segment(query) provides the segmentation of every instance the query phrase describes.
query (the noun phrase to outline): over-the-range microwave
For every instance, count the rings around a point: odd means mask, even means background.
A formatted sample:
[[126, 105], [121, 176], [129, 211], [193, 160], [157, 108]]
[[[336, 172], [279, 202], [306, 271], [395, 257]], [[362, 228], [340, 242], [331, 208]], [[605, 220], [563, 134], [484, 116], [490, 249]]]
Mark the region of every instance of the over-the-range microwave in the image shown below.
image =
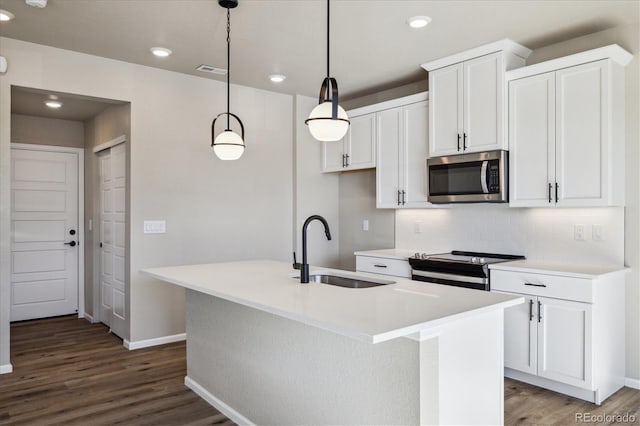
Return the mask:
[[428, 201], [432, 203], [441, 203], [508, 202], [508, 152], [503, 150], [491, 151], [431, 158], [427, 160], [428, 188]]

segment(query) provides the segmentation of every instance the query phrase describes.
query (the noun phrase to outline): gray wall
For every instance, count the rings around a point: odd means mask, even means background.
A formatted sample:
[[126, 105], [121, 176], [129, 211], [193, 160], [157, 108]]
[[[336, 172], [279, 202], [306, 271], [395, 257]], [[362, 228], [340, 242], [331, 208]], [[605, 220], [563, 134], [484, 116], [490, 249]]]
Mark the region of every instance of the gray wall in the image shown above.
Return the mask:
[[84, 124], [80, 121], [67, 120], [48, 118], [17, 114], [11, 114], [11, 142], [16, 143], [47, 145], [80, 148], [84, 148]]
[[[122, 135], [126, 136], [128, 146], [126, 151], [130, 151], [130, 117], [131, 113], [130, 103], [110, 107], [84, 123], [85, 150], [85, 243], [84, 247], [85, 257], [85, 311], [95, 319], [98, 313], [94, 309], [99, 304], [99, 295], [97, 291], [99, 280], [99, 258], [94, 255], [100, 241], [100, 223], [99, 164], [97, 154], [92, 151], [94, 147], [114, 139]], [[130, 292], [127, 287], [125, 303], [127, 321], [130, 317]], [[127, 214], [126, 235], [127, 246], [130, 240], [129, 219]], [[129, 285], [130, 270], [126, 269], [125, 273], [127, 286]], [[130, 265], [129, 255], [130, 247], [126, 247], [127, 258], [126, 265]], [[126, 212], [130, 211], [129, 197], [127, 196]], [[130, 164], [127, 159], [127, 175], [130, 175]], [[93, 221], [93, 229], [89, 232], [89, 220]], [[127, 195], [129, 192], [129, 179], [127, 185]], [[130, 159], [130, 154], [126, 157]]]
[[[339, 206], [340, 228], [340, 269], [355, 270], [355, 251], [388, 248], [395, 247], [394, 231], [395, 227], [395, 209], [376, 209], [376, 171], [374, 169], [341, 173], [340, 178], [340, 201]], [[363, 231], [363, 222], [366, 218], [369, 222], [369, 231]]]

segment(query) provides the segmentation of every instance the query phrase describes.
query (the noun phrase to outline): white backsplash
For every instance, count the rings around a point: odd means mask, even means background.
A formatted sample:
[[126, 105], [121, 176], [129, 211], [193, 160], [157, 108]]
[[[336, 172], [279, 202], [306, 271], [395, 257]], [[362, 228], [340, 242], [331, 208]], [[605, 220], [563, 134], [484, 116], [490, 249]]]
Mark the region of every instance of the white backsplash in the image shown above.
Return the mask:
[[[510, 208], [506, 205], [477, 204], [473, 205], [458, 205], [441, 209], [396, 210], [396, 248], [408, 249], [428, 253], [446, 252], [452, 250], [462, 250], [524, 255], [529, 259], [552, 262], [577, 263], [624, 264], [624, 207], [596, 208]], [[574, 240], [574, 228], [577, 223], [585, 226], [585, 241]], [[593, 225], [601, 225], [603, 232], [603, 241], [594, 241], [592, 233]]]

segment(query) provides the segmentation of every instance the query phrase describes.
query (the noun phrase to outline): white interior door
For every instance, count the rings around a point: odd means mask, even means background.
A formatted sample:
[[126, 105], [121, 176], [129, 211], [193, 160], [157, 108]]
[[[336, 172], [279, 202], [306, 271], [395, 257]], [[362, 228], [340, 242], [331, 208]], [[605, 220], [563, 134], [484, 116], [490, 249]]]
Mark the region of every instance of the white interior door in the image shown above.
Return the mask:
[[79, 235], [78, 222], [78, 173], [79, 155], [75, 153], [44, 151], [12, 148], [11, 156], [11, 321], [16, 321], [78, 313], [78, 266], [79, 248], [77, 244]]
[[125, 279], [125, 208], [126, 174], [126, 151], [124, 143], [99, 153], [100, 173], [100, 315], [101, 321], [110, 326], [112, 332], [122, 338], [126, 338]]

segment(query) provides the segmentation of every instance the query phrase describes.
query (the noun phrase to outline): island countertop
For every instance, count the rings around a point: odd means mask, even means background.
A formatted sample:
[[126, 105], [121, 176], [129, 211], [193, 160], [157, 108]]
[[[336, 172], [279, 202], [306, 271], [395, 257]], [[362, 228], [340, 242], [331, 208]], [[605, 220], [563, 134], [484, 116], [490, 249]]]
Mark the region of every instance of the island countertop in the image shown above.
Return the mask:
[[155, 278], [196, 291], [370, 343], [378, 343], [401, 337], [419, 338], [420, 332], [429, 331], [449, 322], [522, 303], [524, 299], [520, 297], [415, 281], [406, 279], [365, 273], [357, 273], [324, 268], [311, 268], [311, 274], [326, 272], [344, 276], [392, 280], [396, 284], [354, 289], [316, 283], [303, 284], [291, 276], [296, 273], [289, 263], [266, 260], [231, 262], [142, 269], [143, 273]]

